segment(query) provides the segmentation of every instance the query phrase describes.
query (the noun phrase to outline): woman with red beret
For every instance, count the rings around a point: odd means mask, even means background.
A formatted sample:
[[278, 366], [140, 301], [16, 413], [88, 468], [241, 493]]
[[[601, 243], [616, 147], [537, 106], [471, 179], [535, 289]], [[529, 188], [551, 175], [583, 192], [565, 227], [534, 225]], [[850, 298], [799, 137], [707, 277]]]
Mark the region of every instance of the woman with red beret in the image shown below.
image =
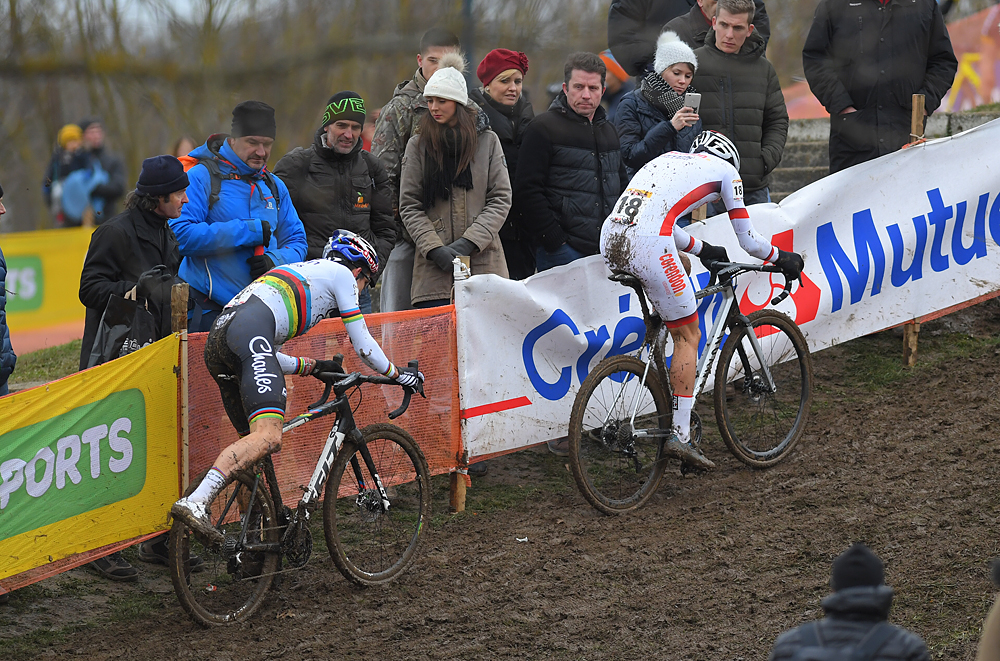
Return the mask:
[[[498, 48], [487, 54], [477, 68], [477, 76], [484, 87], [470, 91], [470, 96], [488, 115], [492, 129], [499, 137], [506, 161], [510, 180], [514, 180], [521, 141], [528, 124], [534, 116], [531, 104], [522, 94], [523, 79], [528, 70], [528, 58], [521, 52]], [[510, 278], [520, 280], [532, 275], [535, 271], [533, 252], [530, 246], [517, 227], [517, 201], [515, 198], [507, 218], [500, 232]]]

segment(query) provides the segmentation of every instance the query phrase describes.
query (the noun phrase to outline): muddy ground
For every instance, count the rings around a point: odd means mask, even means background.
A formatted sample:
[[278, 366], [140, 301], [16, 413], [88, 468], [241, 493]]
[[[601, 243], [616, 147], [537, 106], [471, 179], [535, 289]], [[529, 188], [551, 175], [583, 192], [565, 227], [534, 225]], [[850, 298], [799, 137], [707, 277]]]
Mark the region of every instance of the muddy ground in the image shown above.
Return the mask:
[[[490, 474], [473, 485], [465, 514], [447, 515], [447, 479], [435, 479], [435, 515], [413, 567], [395, 585], [360, 590], [343, 579], [320, 549], [305, 571], [286, 575], [251, 623], [208, 631], [195, 626], [176, 603], [166, 568], [139, 563], [143, 578], [138, 584], [110, 585], [82, 568], [21, 591], [0, 609], [0, 658], [158, 659], [499, 658], [614, 659], [765, 659], [778, 633], [819, 614], [832, 558], [854, 541], [867, 541], [886, 562], [887, 581], [897, 592], [891, 620], [921, 634], [937, 659], [974, 659], [981, 624], [994, 595], [988, 581], [988, 560], [997, 556], [1000, 501], [997, 376], [1000, 369], [1000, 306], [993, 303], [922, 326], [918, 367], [901, 369], [901, 333], [889, 331], [814, 355], [816, 385], [809, 430], [788, 461], [767, 471], [749, 470], [729, 455], [714, 429], [707, 430], [706, 452], [720, 466], [711, 474], [683, 477], [672, 468], [655, 497], [637, 514], [611, 518], [592, 510], [578, 493], [565, 461], [536, 449], [490, 461]], [[711, 409], [702, 404], [701, 416], [712, 419]]]

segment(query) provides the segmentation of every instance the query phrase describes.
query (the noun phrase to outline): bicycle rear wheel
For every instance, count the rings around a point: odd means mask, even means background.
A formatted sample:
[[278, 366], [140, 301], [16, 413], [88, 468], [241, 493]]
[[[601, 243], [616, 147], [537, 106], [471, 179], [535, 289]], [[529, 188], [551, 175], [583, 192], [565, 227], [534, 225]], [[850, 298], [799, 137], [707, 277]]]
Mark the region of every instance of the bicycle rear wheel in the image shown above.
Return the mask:
[[655, 369], [651, 368], [644, 385], [640, 385], [646, 364], [632, 356], [618, 355], [604, 359], [585, 379], [573, 404], [568, 431], [571, 469], [580, 491], [593, 507], [607, 514], [618, 514], [636, 509], [649, 499], [659, 485], [665, 466], [661, 451], [662, 437], [635, 438], [630, 423], [632, 412], [636, 408], [635, 428], [647, 430], [669, 429], [672, 419], [671, 406]]
[[[280, 561], [280, 552], [255, 552], [239, 551], [243, 522], [247, 522], [246, 543], [271, 543], [277, 550], [280, 538], [273, 505], [262, 478], [252, 499], [254, 476], [239, 471], [230, 483], [212, 501], [210, 511], [212, 522], [225, 538], [221, 547], [206, 544], [182, 522], [174, 520], [169, 539], [169, 564], [174, 589], [183, 608], [198, 623], [208, 626], [245, 621], [260, 607]], [[202, 560], [201, 570], [189, 571], [189, 559], [197, 554]], [[193, 491], [201, 480], [195, 479], [184, 495]]]
[[[772, 466], [787, 457], [802, 435], [808, 418], [812, 381], [811, 356], [806, 342], [800, 330], [788, 316], [778, 311], [767, 309], [748, 314], [754, 334], [761, 346], [761, 357], [773, 379], [776, 388], [772, 391], [745, 329], [733, 329], [722, 348], [715, 378], [714, 399], [717, 422], [723, 440], [734, 455], [748, 465], [759, 468]], [[735, 393], [726, 394], [726, 385], [733, 382]]]
[[[338, 454], [327, 485], [324, 500], [324, 532], [332, 559], [343, 575], [353, 582], [363, 585], [378, 585], [391, 581], [412, 563], [422, 528], [430, 516], [431, 498], [428, 466], [421, 450], [407, 432], [391, 423], [372, 424], [361, 430], [365, 440], [364, 446], [346, 442]], [[385, 507], [373, 476], [363, 456], [365, 446], [370, 454], [374, 469], [388, 493], [389, 507]]]

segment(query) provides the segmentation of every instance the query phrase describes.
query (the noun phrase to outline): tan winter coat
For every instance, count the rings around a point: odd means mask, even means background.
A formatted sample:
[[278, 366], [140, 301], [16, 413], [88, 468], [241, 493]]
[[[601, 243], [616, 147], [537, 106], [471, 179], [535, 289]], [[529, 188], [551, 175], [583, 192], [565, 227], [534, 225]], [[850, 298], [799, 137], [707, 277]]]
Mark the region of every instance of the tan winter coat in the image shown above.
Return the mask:
[[480, 248], [471, 258], [472, 275], [491, 273], [509, 277], [499, 233], [511, 206], [511, 187], [500, 141], [492, 130], [487, 129], [479, 133], [477, 150], [472, 162], [473, 190], [454, 188], [448, 200], [439, 200], [430, 212], [422, 211], [423, 173], [425, 153], [420, 146], [420, 135], [414, 135], [408, 142], [403, 160], [400, 184], [400, 215], [407, 230], [414, 240], [417, 254], [414, 261], [411, 298], [414, 305], [423, 301], [452, 298], [453, 273], [443, 271], [427, 258], [428, 251], [464, 237]]

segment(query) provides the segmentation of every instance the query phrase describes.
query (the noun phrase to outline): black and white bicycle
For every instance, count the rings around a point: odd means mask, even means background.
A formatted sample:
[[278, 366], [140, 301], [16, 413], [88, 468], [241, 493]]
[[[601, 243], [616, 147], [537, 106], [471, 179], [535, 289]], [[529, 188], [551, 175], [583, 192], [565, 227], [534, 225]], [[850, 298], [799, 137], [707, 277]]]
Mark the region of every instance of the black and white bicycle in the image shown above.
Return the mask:
[[[333, 561], [346, 578], [361, 585], [376, 585], [392, 581], [412, 563], [422, 529], [430, 516], [431, 498], [428, 465], [419, 447], [404, 429], [386, 422], [357, 429], [349, 399], [352, 392], [363, 384], [399, 385], [393, 378], [324, 372], [315, 376], [327, 384], [322, 399], [283, 426], [283, 433], [334, 412], [336, 419], [303, 495], [294, 510], [283, 504], [270, 454], [257, 463], [253, 470], [239, 472], [209, 506], [210, 518], [224, 538], [221, 545], [209, 543], [176, 519], [170, 532], [169, 561], [173, 585], [182, 607], [198, 622], [207, 626], [246, 621], [259, 607], [276, 574], [305, 567], [314, 547], [309, 526], [310, 515], [318, 508], [323, 487], [323, 522], [326, 543]], [[406, 388], [402, 406], [388, 415], [392, 420], [407, 410], [413, 390]], [[190, 556], [199, 555], [204, 562], [196, 572], [189, 571]], [[193, 479], [189, 492], [201, 481]], [[416, 370], [416, 361], [410, 362], [410, 369]]]
[[[718, 429], [729, 450], [741, 461], [756, 468], [770, 467], [787, 457], [802, 435], [808, 417], [812, 383], [811, 357], [805, 338], [790, 317], [774, 309], [763, 309], [744, 316], [738, 306], [735, 288], [737, 276], [750, 272], [781, 272], [776, 266], [713, 262], [709, 285], [695, 294], [699, 298], [722, 293], [722, 304], [697, 365], [694, 398], [702, 392], [714, 368], [714, 405]], [[636, 509], [656, 492], [668, 460], [662, 445], [672, 432], [671, 390], [662, 347], [657, 341], [663, 325], [658, 315], [651, 315], [639, 280], [627, 274], [614, 274], [610, 278], [636, 290], [646, 323], [645, 342], [634, 355], [616, 355], [603, 359], [583, 382], [572, 407], [568, 434], [571, 466], [577, 485], [588, 502], [603, 513], [616, 514]], [[692, 412], [692, 443], [701, 443], [702, 423], [696, 412]], [[787, 279], [782, 292], [771, 301], [774, 306], [789, 295], [793, 281]]]

